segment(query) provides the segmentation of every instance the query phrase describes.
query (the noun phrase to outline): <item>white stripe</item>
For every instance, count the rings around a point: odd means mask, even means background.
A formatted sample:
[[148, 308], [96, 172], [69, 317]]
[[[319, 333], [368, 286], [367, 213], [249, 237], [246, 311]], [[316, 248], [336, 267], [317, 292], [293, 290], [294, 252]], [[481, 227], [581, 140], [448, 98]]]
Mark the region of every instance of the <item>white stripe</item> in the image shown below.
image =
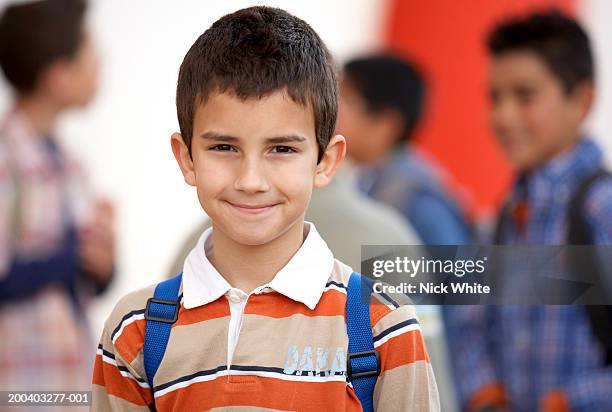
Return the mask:
[[168, 393], [178, 389], [185, 388], [195, 383], [209, 381], [213, 380], [219, 377], [231, 375], [250, 376], [257, 376], [273, 378], [289, 381], [310, 382], [319, 382], [321, 383], [333, 381], [345, 382], [347, 378], [343, 375], [325, 376], [313, 376], [301, 375], [303, 376], [289, 375], [275, 372], [259, 371], [242, 371], [232, 370], [229, 372], [225, 369], [214, 374], [195, 377], [187, 381], [177, 383], [154, 393], [155, 398], [160, 397]]
[[142, 314], [137, 314], [133, 315], [127, 319], [122, 322], [120, 328], [115, 335], [112, 340], [113, 344], [115, 344], [116, 340], [120, 337], [125, 327], [129, 325], [137, 320], [143, 320], [144, 318], [144, 313], [140, 313]]
[[332, 285], [326, 286], [324, 292], [330, 290], [335, 290], [344, 294], [346, 294], [346, 289], [341, 287], [339, 287], [335, 285], [331, 284]]
[[397, 308], [389, 302], [389, 301], [379, 294], [377, 293], [373, 293], [372, 295], [381, 303], [383, 304], [392, 310], [394, 310]]
[[290, 381], [315, 382], [347, 381], [344, 375], [323, 376], [293, 375], [289, 375], [275, 372], [259, 371], [241, 371], [233, 370], [230, 372], [234, 375], [242, 375], [246, 376], [250, 375], [266, 377], [273, 378]]
[[112, 365], [117, 366], [116, 361], [112, 358], [104, 354], [102, 349], [98, 348], [97, 350], [97, 354], [100, 355], [101, 355], [103, 361]]
[[149, 389], [149, 387], [148, 383], [139, 381], [128, 371], [123, 371], [121, 370], [119, 371], [122, 376], [132, 379], [140, 386], [143, 388], [148, 389]]
[[209, 381], [213, 380], [219, 377], [228, 375], [227, 370], [223, 370], [217, 372], [213, 374], [202, 376], [198, 376], [186, 381], [180, 382], [163, 389], [155, 392], [154, 397], [160, 397], [166, 394], [175, 390], [187, 387], [194, 383]]
[[417, 322], [417, 324], [410, 324], [403, 327], [399, 329], [394, 331], [378, 341], [377, 340], [374, 344], [375, 349], [376, 348], [387, 342], [388, 340], [392, 338], [400, 335], [407, 332], [415, 330], [419, 330], [420, 332], [420, 326]]
[[[128, 371], [120, 370], [118, 369], [120, 374], [125, 377], [129, 378], [133, 380], [140, 386], [144, 388], [148, 389], [149, 387], [148, 383], [144, 382], [142, 382], [137, 379]], [[116, 367], [117, 367], [117, 363], [116, 363], [115, 359], [112, 358], [108, 356], [103, 353], [102, 349], [98, 348], [97, 353], [97, 354], [101, 355], [103, 361]]]

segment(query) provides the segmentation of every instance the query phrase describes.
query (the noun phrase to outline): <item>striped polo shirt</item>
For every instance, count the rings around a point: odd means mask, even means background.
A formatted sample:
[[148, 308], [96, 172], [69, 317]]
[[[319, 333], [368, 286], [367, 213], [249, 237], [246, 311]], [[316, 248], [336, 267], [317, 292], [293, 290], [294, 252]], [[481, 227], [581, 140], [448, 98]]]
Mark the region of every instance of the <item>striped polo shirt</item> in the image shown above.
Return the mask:
[[[129, 294], [120, 300], [105, 323], [94, 366], [92, 411], [124, 410], [147, 411], [154, 402], [157, 411], [252, 410], [257, 411], [362, 410], [352, 386], [346, 379], [346, 359], [348, 344], [345, 319], [346, 289], [352, 269], [334, 258], [312, 224], [305, 223], [305, 239], [298, 251], [271, 281], [248, 294], [230, 286], [206, 258], [212, 254], [211, 229], [206, 231], [185, 261], [182, 284], [180, 289], [181, 303], [177, 322], [173, 324], [166, 352], [155, 377], [153, 391], [147, 384], [142, 352], [145, 330], [144, 309], [154, 290], [155, 285]], [[375, 349], [380, 353], [381, 371], [374, 392], [374, 407], [380, 411], [438, 411], [439, 403], [436, 384], [414, 308], [403, 297], [373, 294], [371, 302], [371, 321]]]

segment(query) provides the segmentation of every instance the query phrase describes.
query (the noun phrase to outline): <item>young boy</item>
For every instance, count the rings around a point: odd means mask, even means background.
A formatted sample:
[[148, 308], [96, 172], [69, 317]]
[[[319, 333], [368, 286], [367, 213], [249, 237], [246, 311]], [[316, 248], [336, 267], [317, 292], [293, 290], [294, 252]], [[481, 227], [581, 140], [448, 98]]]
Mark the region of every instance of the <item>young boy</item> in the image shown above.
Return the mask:
[[[610, 244], [612, 237], [612, 179], [601, 172], [604, 165], [599, 145], [584, 135], [582, 124], [592, 105], [594, 90], [593, 58], [587, 35], [577, 22], [556, 12], [549, 12], [509, 21], [497, 27], [490, 36], [488, 44], [492, 58], [490, 72], [491, 122], [504, 150], [517, 169], [519, 175], [501, 219], [496, 241], [503, 244], [554, 245], [579, 242], [573, 238], [569, 227], [575, 213], [571, 206], [578, 192], [586, 189], [584, 200], [578, 211], [588, 238], [579, 243]], [[612, 369], [605, 365], [602, 341], [597, 340], [586, 306], [494, 306], [456, 309], [448, 334], [458, 379], [459, 390], [465, 409], [471, 411], [612, 411]], [[594, 176], [600, 177], [587, 183]]]
[[92, 346], [83, 306], [94, 293], [102, 291], [110, 282], [114, 265], [112, 208], [105, 202], [94, 207], [88, 223], [85, 218], [87, 206], [91, 201], [81, 168], [61, 147], [55, 128], [58, 118], [67, 110], [87, 105], [95, 95], [99, 61], [84, 24], [86, 5], [83, 0], [45, 0], [6, 5], [0, 19], [0, 66], [14, 94], [14, 103], [0, 127], [0, 332], [0, 389], [5, 390], [50, 390], [63, 391], [86, 390], [91, 370]]
[[[363, 410], [354, 388], [364, 382], [358, 377], [347, 383], [347, 327], [345, 323], [346, 288], [352, 269], [336, 260], [313, 226], [303, 220], [313, 188], [328, 185], [345, 154], [345, 138], [333, 135], [337, 110], [337, 86], [330, 55], [320, 38], [305, 22], [281, 10], [254, 6], [219, 19], [195, 41], [181, 65], [177, 89], [177, 109], [181, 132], [171, 136], [172, 149], [187, 183], [196, 187], [199, 200], [213, 227], [205, 232], [185, 262], [180, 291], [182, 300], [161, 363], [153, 378], [150, 365], [144, 356], [149, 325], [143, 318], [148, 299], [153, 295], [153, 287], [129, 294], [119, 302], [105, 324], [95, 364], [93, 410], [203, 410], [237, 407], [265, 410]], [[371, 305], [371, 325], [381, 368], [373, 395], [374, 407], [379, 410], [438, 410], [436, 385], [412, 305]]]

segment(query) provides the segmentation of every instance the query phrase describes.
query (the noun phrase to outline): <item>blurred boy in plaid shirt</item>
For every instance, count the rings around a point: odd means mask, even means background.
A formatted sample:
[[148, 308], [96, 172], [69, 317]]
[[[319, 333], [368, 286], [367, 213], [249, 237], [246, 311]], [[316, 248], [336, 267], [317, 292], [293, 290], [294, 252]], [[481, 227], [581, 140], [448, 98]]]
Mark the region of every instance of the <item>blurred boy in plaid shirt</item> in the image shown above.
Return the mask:
[[[519, 174], [501, 216], [496, 242], [507, 245], [561, 245], [576, 241], [571, 239], [572, 200], [583, 187], [588, 187], [580, 213], [591, 244], [612, 245], [612, 179], [603, 172], [603, 154], [597, 143], [584, 135], [582, 125], [592, 106], [594, 91], [594, 63], [588, 36], [576, 21], [553, 11], [508, 21], [497, 27], [490, 36], [488, 45], [492, 60], [490, 73], [491, 123], [504, 150]], [[604, 346], [596, 337], [585, 306], [571, 305], [541, 306], [531, 305], [447, 307], [448, 337], [460, 395], [464, 410], [475, 412], [525, 411], [562, 412], [612, 411], [612, 366], [606, 365]], [[595, 176], [602, 176], [589, 186], [586, 182]]]
[[0, 126], [0, 390], [84, 390], [88, 388], [93, 355], [83, 309], [88, 297], [101, 292], [108, 285], [114, 269], [113, 224], [113, 210], [109, 202], [98, 202], [88, 205], [87, 193], [82, 173], [78, 165], [59, 145], [54, 132], [54, 126], [59, 115], [68, 108], [85, 106], [92, 98], [96, 88], [98, 63], [95, 51], [84, 27], [85, 2], [81, 0], [46, 0], [8, 5], [0, 19], [0, 66], [14, 93], [14, 105]]

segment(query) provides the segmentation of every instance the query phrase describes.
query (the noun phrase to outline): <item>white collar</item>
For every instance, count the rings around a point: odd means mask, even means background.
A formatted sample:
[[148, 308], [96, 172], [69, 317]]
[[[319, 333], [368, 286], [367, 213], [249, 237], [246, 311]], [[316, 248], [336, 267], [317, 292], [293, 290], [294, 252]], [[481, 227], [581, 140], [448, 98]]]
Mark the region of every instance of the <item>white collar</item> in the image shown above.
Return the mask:
[[[305, 221], [304, 230], [306, 237], [304, 242], [283, 268], [279, 271], [270, 283], [256, 289], [254, 293], [262, 290], [267, 287], [293, 300], [303, 303], [310, 309], [314, 309], [323, 293], [334, 264], [334, 258], [332, 253], [325, 242], [320, 236], [312, 223]], [[189, 254], [185, 261], [183, 269], [183, 301], [185, 309], [190, 309], [213, 302], [233, 288], [215, 268], [206, 256], [212, 252], [212, 226], [202, 234], [196, 246]]]

